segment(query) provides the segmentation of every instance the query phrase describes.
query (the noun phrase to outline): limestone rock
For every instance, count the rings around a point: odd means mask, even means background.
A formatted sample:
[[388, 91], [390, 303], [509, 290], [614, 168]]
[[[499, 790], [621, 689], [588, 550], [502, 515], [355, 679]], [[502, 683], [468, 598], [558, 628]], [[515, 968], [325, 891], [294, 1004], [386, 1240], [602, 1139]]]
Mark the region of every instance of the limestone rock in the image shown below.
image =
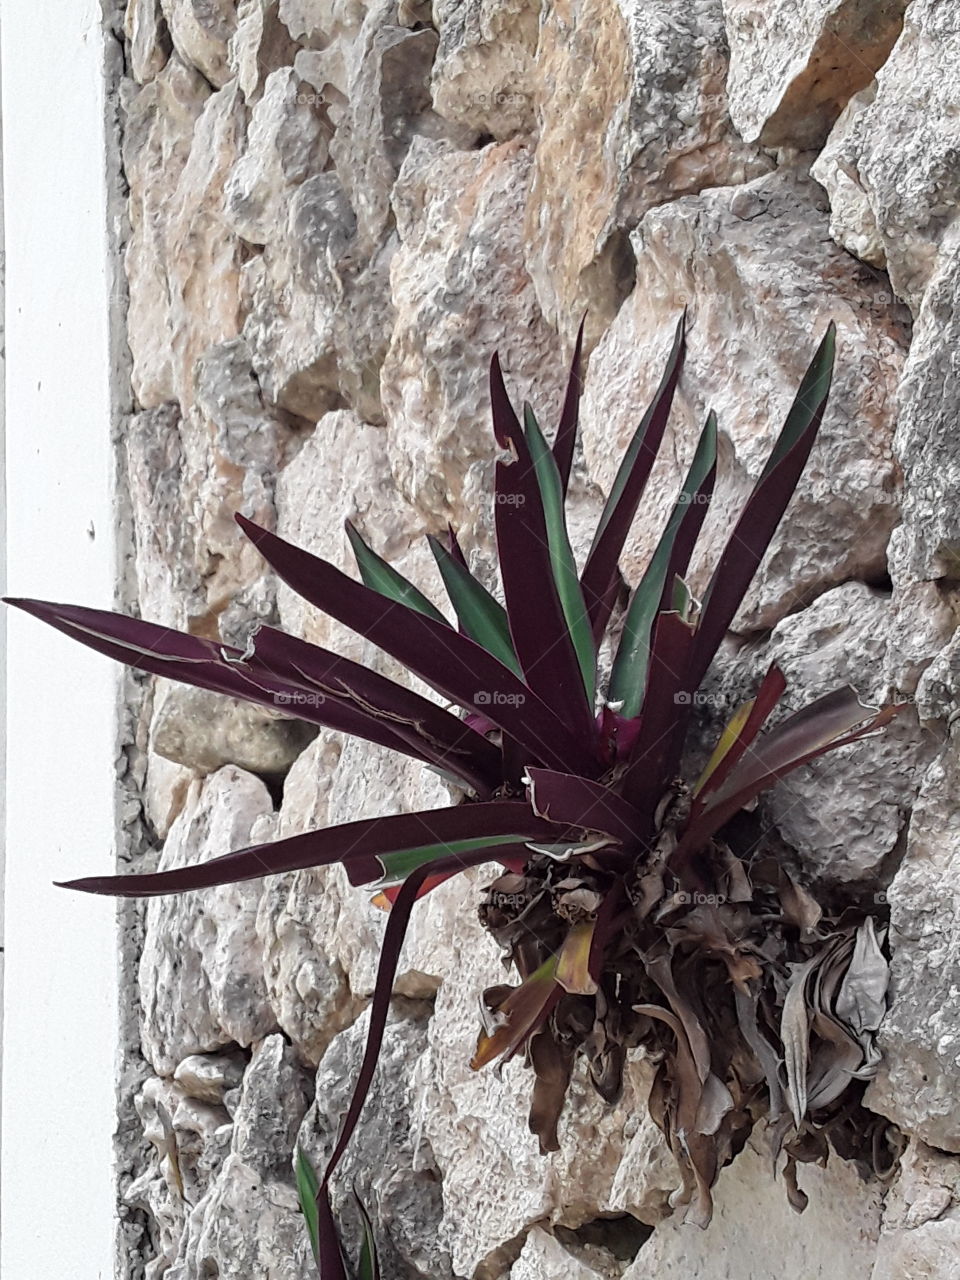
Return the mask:
[[174, 1073], [174, 1079], [189, 1097], [215, 1105], [223, 1105], [224, 1093], [239, 1086], [243, 1077], [245, 1062], [239, 1053], [229, 1054], [205, 1054], [188, 1056], [179, 1063]]
[[276, 238], [285, 221], [292, 193], [308, 178], [322, 172], [328, 157], [329, 126], [311, 104], [301, 81], [290, 66], [267, 75], [262, 96], [252, 109], [244, 150], [228, 176], [225, 189], [228, 218], [239, 236], [253, 245], [264, 245]]
[[539, 1227], [534, 1227], [527, 1237], [520, 1256], [509, 1272], [509, 1280], [618, 1280], [622, 1273], [621, 1269], [598, 1257], [589, 1262], [575, 1256], [553, 1235]]
[[899, 1176], [886, 1202], [876, 1265], [870, 1280], [956, 1280], [960, 1271], [960, 1162], [928, 1147], [924, 1143], [913, 1141], [903, 1158]]
[[864, 1183], [854, 1167], [832, 1155], [825, 1171], [810, 1163], [800, 1167], [799, 1184], [811, 1199], [803, 1215], [798, 1215], [788, 1204], [782, 1181], [771, 1178], [768, 1158], [754, 1149], [751, 1141], [732, 1166], [723, 1172], [714, 1193], [713, 1223], [704, 1231], [671, 1217], [658, 1226], [622, 1280], [650, 1280], [667, 1275], [687, 1273], [701, 1280], [782, 1280], [782, 1276], [813, 1277], [841, 1276], [846, 1280], [872, 1280], [881, 1209], [881, 1187]]
[[[343, 527], [350, 518], [379, 554], [436, 598], [438, 578], [431, 554], [420, 536], [422, 516], [398, 495], [390, 467], [387, 431], [365, 423], [349, 411], [336, 411], [324, 416], [292, 462], [283, 470], [277, 485], [277, 524], [279, 535], [357, 577], [355, 563]], [[283, 628], [357, 660], [362, 651], [359, 638], [281, 584], [277, 596]]]
[[131, 188], [129, 210], [131, 232], [125, 259], [131, 299], [128, 317], [128, 338], [133, 358], [133, 388], [141, 407], [152, 408], [176, 398], [184, 411], [193, 404], [193, 365], [211, 345], [236, 337], [240, 326], [239, 299], [240, 244], [223, 217], [225, 180], [239, 153], [246, 124], [242, 100], [235, 83], [212, 95], [202, 76], [173, 56], [163, 71], [128, 102], [123, 154], [125, 173]]
[[165, 67], [171, 50], [169, 34], [160, 6], [160, 0], [129, 0], [124, 13], [124, 29], [130, 52], [130, 69], [133, 77], [140, 85], [152, 79]]
[[232, 1129], [229, 1153], [202, 1198], [194, 1202], [174, 1266], [165, 1274], [171, 1280], [197, 1280], [214, 1274], [224, 1280], [247, 1280], [256, 1275], [278, 1280], [306, 1280], [315, 1273], [291, 1172], [297, 1131], [308, 1106], [308, 1081], [282, 1037], [274, 1034], [257, 1046], [245, 1073]]
[[727, 84], [731, 117], [744, 139], [772, 147], [787, 145], [804, 149], [820, 146], [851, 96], [867, 86], [884, 62], [899, 35], [908, 0], [801, 0], [801, 4], [777, 0], [759, 7], [750, 0], [722, 0], [730, 49], [730, 73]]
[[891, 573], [904, 581], [960, 578], [960, 512], [954, 496], [960, 491], [960, 447], [954, 426], [960, 389], [960, 223], [952, 247], [931, 280], [920, 309], [899, 391], [900, 411], [894, 449], [903, 467], [903, 523], [891, 542]]
[[182, 626], [190, 612], [190, 602], [199, 598], [201, 587], [195, 565], [194, 532], [191, 523], [184, 519], [184, 464], [180, 415], [176, 404], [170, 403], [130, 416], [123, 442], [125, 452], [127, 495], [132, 517], [135, 549], [133, 565], [141, 611], [148, 620], [168, 626]]
[[528, 132], [534, 127], [533, 88], [536, 72], [535, 56], [541, 6], [538, 0], [435, 0], [432, 17], [441, 35], [432, 77], [434, 105], [441, 116], [502, 141], [517, 132]]
[[816, 446], [778, 532], [733, 625], [739, 633], [767, 627], [831, 586], [851, 578], [872, 580], [884, 574], [886, 544], [897, 517], [898, 470], [892, 455], [896, 390], [906, 336], [900, 309], [875, 301], [872, 271], [831, 247], [812, 183], [781, 171], [738, 188], [723, 188], [663, 205], [647, 214], [633, 238], [637, 256], [637, 286], [590, 360], [583, 413], [584, 451], [592, 479], [607, 492], [628, 442], [657, 386], [680, 311], [688, 305], [688, 356], [666, 437], [623, 559], [627, 580], [635, 584], [653, 551], [675, 499], [709, 407], [718, 413], [720, 437], [719, 483], [705, 525], [691, 577], [695, 594], [703, 589], [721, 548], [768, 456], [816, 346], [831, 319], [838, 323], [837, 360], [831, 396]]
[[955, 113], [957, 93], [956, 70], [960, 56], [960, 17], [954, 7], [934, 0], [915, 0], [907, 6], [902, 34], [875, 81], [849, 102], [813, 169], [814, 176], [828, 188], [832, 207], [831, 232], [843, 246], [873, 262], [887, 267], [894, 292], [918, 313], [923, 294], [936, 269], [941, 243], [956, 219], [960, 197], [960, 168], [956, 159], [960, 140]]
[[219, 88], [226, 84], [230, 77], [227, 54], [230, 39], [236, 28], [236, 5], [229, 0], [161, 0], [161, 5], [177, 52], [184, 61], [196, 67], [210, 83]]
[[279, 775], [285, 772], [315, 735], [315, 729], [302, 722], [285, 718], [282, 705], [274, 715], [267, 709], [204, 690], [163, 683], [156, 704], [151, 730], [151, 748], [169, 760], [204, 773], [213, 772], [227, 764], [261, 775]]
[[397, 317], [381, 376], [391, 466], [401, 494], [416, 506], [434, 533], [451, 521], [471, 538], [479, 521], [489, 529], [492, 515], [489, 488], [495, 446], [490, 428], [488, 378], [490, 357], [497, 348], [514, 399], [536, 402], [544, 423], [554, 423], [565, 374], [556, 339], [542, 318], [533, 288], [524, 270], [521, 241], [523, 195], [530, 164], [529, 152], [516, 140], [476, 152], [457, 152], [447, 145], [415, 140], [392, 195], [401, 244], [390, 269]]
[[127, 1189], [123, 1198], [127, 1206], [147, 1212], [151, 1220], [156, 1253], [144, 1272], [147, 1280], [158, 1280], [178, 1258], [181, 1240], [192, 1206], [202, 1199], [219, 1171], [229, 1151], [232, 1129], [229, 1117], [223, 1107], [194, 1099], [177, 1083], [151, 1076], [144, 1084], [134, 1103], [142, 1124], [144, 1137], [154, 1150], [149, 1164]]
[[[142, 1041], [145, 1055], [158, 1073], [171, 1073], [186, 1056], [200, 1052], [213, 1052], [232, 1042], [246, 1047], [276, 1028], [275, 1016], [268, 999], [255, 925], [262, 884], [257, 880], [149, 901], [146, 912], [146, 930], [139, 975], [142, 1006]], [[262, 781], [230, 765], [192, 786], [184, 809], [171, 828], [159, 864], [160, 870], [196, 863], [257, 842], [258, 820], [273, 813], [271, 799]]]
[[868, 1105], [940, 1150], [960, 1152], [960, 1096], [956, 1087], [960, 1068], [960, 968], [958, 964], [956, 920], [960, 907], [960, 820], [955, 803], [960, 777], [956, 735], [929, 768], [912, 814], [904, 859], [886, 895], [891, 909], [891, 944], [893, 952], [889, 1011], [881, 1027], [879, 1043], [884, 1054], [877, 1078], [868, 1089]]
[[741, 182], [765, 172], [770, 162], [736, 135], [727, 116], [725, 83], [727, 60], [720, 0], [555, 0], [545, 6], [532, 80], [539, 139], [534, 155], [526, 214], [526, 262], [546, 318], [563, 332], [571, 333], [587, 308], [588, 346], [594, 346], [632, 286], [632, 256], [627, 235], [650, 208], [706, 188]]
[[228, 59], [231, 72], [236, 78], [247, 101], [252, 101], [258, 96], [263, 82], [269, 73], [283, 67], [292, 65], [298, 48], [279, 18], [279, 0], [238, 0], [236, 29], [229, 42]]

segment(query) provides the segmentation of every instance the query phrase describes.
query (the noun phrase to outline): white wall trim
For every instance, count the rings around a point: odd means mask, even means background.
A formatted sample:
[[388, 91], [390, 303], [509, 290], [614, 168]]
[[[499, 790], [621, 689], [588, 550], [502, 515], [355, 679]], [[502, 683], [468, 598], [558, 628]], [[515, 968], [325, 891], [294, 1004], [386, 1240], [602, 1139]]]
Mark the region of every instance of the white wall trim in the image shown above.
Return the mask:
[[[115, 904], [54, 889], [52, 880], [113, 870], [115, 847], [116, 672], [109, 663], [16, 612], [8, 620], [6, 959], [3, 1104], [2, 1280], [108, 1280], [113, 1275], [115, 1208], [112, 1141], [115, 1124], [117, 939]], [[112, 281], [104, 34], [98, 0], [9, 0], [1, 17], [7, 279], [7, 581], [9, 592], [111, 607], [115, 583], [114, 458], [111, 439], [116, 373], [109, 319]]]

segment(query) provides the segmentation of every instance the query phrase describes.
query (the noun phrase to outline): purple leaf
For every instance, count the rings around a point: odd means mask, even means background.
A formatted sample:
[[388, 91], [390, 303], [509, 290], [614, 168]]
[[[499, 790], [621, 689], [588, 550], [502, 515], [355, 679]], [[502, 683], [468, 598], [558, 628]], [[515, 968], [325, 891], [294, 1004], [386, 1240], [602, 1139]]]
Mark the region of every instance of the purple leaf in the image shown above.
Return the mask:
[[237, 521], [278, 575], [303, 597], [389, 653], [443, 695], [460, 706], [488, 717], [524, 746], [528, 759], [590, 775], [597, 772], [597, 762], [544, 701], [479, 645], [446, 626], [391, 601], [341, 573], [332, 565], [288, 543], [238, 514]]
[[[497, 749], [458, 719], [406, 689], [350, 661], [268, 628], [258, 634], [255, 653], [246, 656], [238, 649], [120, 614], [63, 604], [13, 599], [7, 601], [99, 653], [147, 672], [282, 711], [303, 720], [347, 733], [451, 771], [483, 793], [500, 778]], [[367, 693], [366, 703], [331, 683], [322, 694], [316, 681], [308, 673], [312, 663], [314, 672], [336, 672], [336, 678], [352, 681], [354, 690]], [[281, 674], [280, 647], [297, 654], [303, 670], [288, 662]], [[273, 664], [264, 655], [274, 652]]]
[[705, 805], [692, 815], [677, 847], [676, 856], [680, 861], [698, 848], [742, 807], [789, 772], [829, 751], [851, 743], [889, 723], [907, 704], [890, 704], [878, 710], [862, 705], [853, 687], [847, 686], [822, 697], [788, 718], [754, 743], [731, 771], [723, 784], [714, 791]]
[[582, 376], [582, 349], [586, 316], [584, 315], [578, 328], [568, 381], [558, 426], [552, 449], [560, 478], [562, 494], [566, 496], [571, 472], [579, 423], [579, 409], [583, 383]]
[[593, 744], [596, 734], [593, 706], [588, 702], [580, 663], [555, 580], [541, 490], [527, 441], [506, 392], [497, 355], [492, 359], [490, 379], [494, 429], [498, 444], [511, 455], [509, 461], [497, 461], [495, 522], [501, 575], [513, 645], [528, 687], [562, 713], [566, 724], [581, 744]]
[[605, 833], [617, 839], [628, 849], [637, 844], [637, 836], [644, 824], [642, 815], [621, 796], [601, 784], [567, 774], [530, 766], [528, 773], [531, 782], [530, 801], [535, 814], [549, 821]]
[[769, 460], [757, 481], [715, 569], [703, 599], [691, 675], [691, 687], [696, 688], [702, 680], [745, 595], [789, 503], [808, 458], [825, 411], [831, 383], [835, 350], [835, 327], [832, 321], [804, 377]]
[[[692, 697], [686, 675], [695, 637], [695, 628], [675, 612], [660, 613], [654, 632], [640, 723], [640, 732], [632, 750], [621, 783], [624, 796], [643, 814], [651, 816], [677, 773], [692, 704]], [[640, 834], [645, 841], [654, 834], [649, 819]]]
[[374, 883], [384, 876], [383, 856], [438, 846], [438, 854], [428, 868], [437, 874], [445, 868], [444, 849], [448, 851], [455, 863], [460, 856], [466, 866], [475, 855], [480, 862], [496, 856], [496, 852], [458, 855], [450, 847], [458, 841], [514, 835], [517, 841], [557, 838], [557, 827], [535, 817], [525, 803], [518, 801], [491, 801], [420, 812], [365, 819], [235, 851], [199, 864], [155, 873], [85, 878], [60, 884], [64, 887], [97, 894], [130, 897], [174, 894], [340, 862], [345, 865], [350, 882], [355, 885]]
[[685, 311], [678, 323], [674, 341], [660, 385], [632, 440], [616, 477], [598, 527], [582, 576], [581, 581], [595, 639], [599, 641], [605, 631], [615, 597], [619, 574], [618, 564], [622, 550], [660, 446], [682, 368], [685, 352]]

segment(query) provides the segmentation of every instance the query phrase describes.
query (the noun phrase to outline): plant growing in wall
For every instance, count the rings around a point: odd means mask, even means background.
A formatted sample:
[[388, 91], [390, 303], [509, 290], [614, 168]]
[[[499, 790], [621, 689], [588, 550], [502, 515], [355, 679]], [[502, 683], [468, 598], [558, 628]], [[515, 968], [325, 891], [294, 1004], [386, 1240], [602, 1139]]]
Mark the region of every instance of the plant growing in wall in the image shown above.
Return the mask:
[[[68, 882], [75, 890], [129, 896], [170, 894], [341, 861], [354, 885], [377, 885], [389, 910], [364, 1057], [352, 1101], [325, 1171], [316, 1181], [311, 1229], [322, 1280], [343, 1280], [346, 1273], [327, 1191], [371, 1087], [404, 935], [417, 899], [470, 866], [497, 861], [503, 871], [486, 890], [481, 919], [511, 960], [517, 980], [485, 991], [474, 1069], [522, 1055], [533, 1071], [531, 1126], [544, 1152], [557, 1149], [557, 1127], [574, 1064], [582, 1057], [602, 1098], [617, 1099], [627, 1052], [642, 1046], [657, 1065], [648, 1107], [677, 1159], [683, 1181], [674, 1199], [689, 1221], [707, 1225], [717, 1172], [738, 1153], [759, 1118], [768, 1120], [774, 1157], [786, 1152], [785, 1180], [792, 1203], [802, 1209], [795, 1162], [825, 1157], [828, 1133], [849, 1149], [850, 1102], [878, 1062], [873, 1038], [883, 1011], [887, 966], [872, 918], [851, 911], [831, 918], [781, 865], [738, 859], [723, 834], [731, 819], [794, 768], [883, 728], [901, 707], [866, 708], [851, 687], [840, 688], [790, 715], [776, 714], [786, 681], [775, 665], [731, 720], [699, 778], [685, 776], [683, 752], [696, 692], [753, 578], [805, 466], [826, 406], [834, 358], [834, 326], [823, 337], [771, 454], [698, 600], [685, 579], [716, 481], [718, 432], [710, 413], [679, 496], [644, 575], [624, 600], [619, 558], [659, 449], [683, 363], [685, 339], [682, 319], [659, 387], [625, 454], [582, 570], [572, 554], [564, 512], [579, 417], [580, 339], [552, 445], [528, 405], [516, 415], [495, 356], [490, 377], [493, 428], [502, 453], [496, 467], [496, 530], [503, 604], [472, 573], [454, 535], [430, 539], [456, 624], [348, 528], [362, 582], [239, 516], [238, 522], [280, 577], [312, 604], [373, 641], [436, 691], [448, 709], [361, 665], [270, 627], [262, 627], [244, 651], [112, 613], [27, 600], [10, 601], [82, 643], [140, 669], [258, 703], [295, 707], [303, 719], [403, 752], [455, 780], [463, 799], [449, 808], [363, 820], [233, 852], [196, 867]], [[610, 686], [598, 689], [598, 653], [613, 644]]]

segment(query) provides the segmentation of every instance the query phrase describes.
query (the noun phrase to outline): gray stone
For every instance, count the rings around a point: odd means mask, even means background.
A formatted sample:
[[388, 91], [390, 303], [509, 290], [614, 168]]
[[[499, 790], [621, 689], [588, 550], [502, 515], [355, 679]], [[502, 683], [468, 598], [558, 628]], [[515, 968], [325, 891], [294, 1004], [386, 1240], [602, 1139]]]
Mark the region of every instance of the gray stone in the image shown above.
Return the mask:
[[926, 287], [936, 272], [940, 247], [956, 219], [960, 200], [960, 127], [956, 116], [957, 69], [960, 64], [960, 16], [954, 6], [934, 0], [915, 0], [907, 6], [902, 35], [872, 84], [850, 101], [812, 172], [827, 187], [832, 205], [831, 232], [844, 246], [878, 265], [886, 265], [894, 292], [917, 313]]
[[534, 103], [535, 61], [541, 4], [536, 0], [435, 0], [432, 16], [440, 35], [432, 77], [433, 100], [438, 113], [448, 119], [501, 141], [518, 132], [530, 132], [534, 125]]
[[960, 396], [960, 223], [949, 252], [944, 248], [941, 264], [931, 280], [918, 315], [910, 351], [899, 390], [900, 410], [894, 449], [903, 467], [903, 523], [894, 536], [891, 548], [891, 572], [900, 580], [960, 579], [960, 512], [955, 496], [960, 490], [960, 446], [955, 428], [956, 408]]
[[228, 44], [236, 28], [236, 5], [229, 0], [160, 0], [176, 51], [182, 59], [196, 67], [210, 83], [219, 88], [226, 84], [230, 77], [228, 61]]
[[903, 1157], [898, 1178], [887, 1198], [876, 1264], [870, 1280], [957, 1280], [960, 1275], [960, 1162], [914, 1139]]
[[730, 49], [730, 73], [727, 84], [731, 117], [744, 138], [768, 146], [819, 147], [851, 96], [867, 86], [888, 56], [899, 34], [908, 0], [772, 0], [760, 7], [749, 0], [722, 0]]
[[877, 1077], [868, 1090], [868, 1105], [933, 1147], [960, 1153], [960, 979], [960, 817], [956, 805], [960, 766], [956, 734], [941, 755], [929, 768], [912, 814], [903, 862], [886, 894], [891, 910], [891, 944], [893, 951], [889, 1010], [881, 1027], [879, 1041], [883, 1056]]
[[[255, 925], [262, 884], [258, 880], [148, 901], [144, 943], [140, 966], [143, 1050], [150, 1063], [159, 1073], [172, 1073], [185, 1057], [200, 1052], [213, 1052], [233, 1042], [246, 1047], [276, 1028], [276, 1018], [268, 999]], [[191, 787], [185, 806], [169, 832], [158, 866], [162, 870], [198, 862], [257, 842], [258, 820], [273, 813], [271, 799], [262, 781], [230, 765]]]

